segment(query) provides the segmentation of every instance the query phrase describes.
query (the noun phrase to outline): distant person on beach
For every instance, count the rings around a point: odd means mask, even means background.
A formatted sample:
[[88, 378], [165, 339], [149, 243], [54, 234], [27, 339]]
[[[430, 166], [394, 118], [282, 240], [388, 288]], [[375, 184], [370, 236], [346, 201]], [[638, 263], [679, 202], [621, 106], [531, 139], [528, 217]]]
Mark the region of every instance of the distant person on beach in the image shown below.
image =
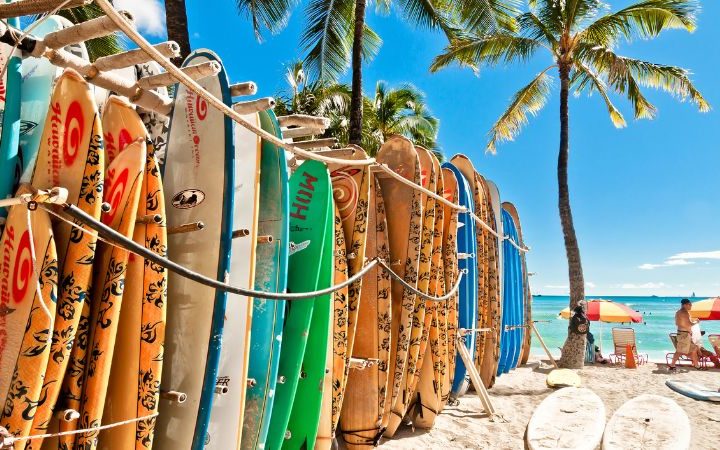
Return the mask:
[[677, 340], [676, 349], [671, 364], [667, 367], [671, 371], [676, 370], [676, 361], [683, 355], [688, 355], [691, 359], [693, 367], [700, 369], [698, 361], [698, 346], [692, 342], [692, 326], [699, 321], [691, 318], [690, 311], [692, 308], [692, 304], [689, 299], [685, 298], [681, 300], [681, 306], [675, 315], [675, 321], [677, 328]]

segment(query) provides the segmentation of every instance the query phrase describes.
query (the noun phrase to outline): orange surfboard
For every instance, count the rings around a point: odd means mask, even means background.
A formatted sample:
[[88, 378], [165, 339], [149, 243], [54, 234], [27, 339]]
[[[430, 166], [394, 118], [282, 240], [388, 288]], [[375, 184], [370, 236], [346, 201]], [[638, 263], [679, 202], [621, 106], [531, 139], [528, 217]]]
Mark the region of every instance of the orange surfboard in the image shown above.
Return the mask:
[[[443, 238], [442, 247], [443, 269], [441, 274], [444, 278], [445, 287], [448, 291], [454, 287], [458, 279], [458, 258], [457, 235], [458, 211], [443, 204]], [[448, 401], [454, 379], [455, 367], [457, 352], [458, 302], [457, 294], [445, 302], [446, 328], [447, 354], [445, 359], [446, 371], [443, 377], [442, 392], [441, 398], [444, 405]], [[453, 172], [449, 169], [443, 168], [444, 198], [455, 204], [459, 203], [457, 180]]]
[[135, 109], [126, 99], [115, 95], [111, 95], [106, 102], [102, 114], [102, 127], [105, 145], [106, 162], [106, 166], [110, 164], [126, 147], [139, 139], [145, 140], [147, 136], [147, 132], [144, 123]]
[[49, 215], [43, 210], [30, 211], [24, 204], [11, 207], [0, 244], [0, 398], [4, 400], [0, 421], [0, 425], [15, 437], [29, 436], [43, 386], [43, 377], [50, 353], [50, 337], [55, 315], [58, 277], [57, 255]]

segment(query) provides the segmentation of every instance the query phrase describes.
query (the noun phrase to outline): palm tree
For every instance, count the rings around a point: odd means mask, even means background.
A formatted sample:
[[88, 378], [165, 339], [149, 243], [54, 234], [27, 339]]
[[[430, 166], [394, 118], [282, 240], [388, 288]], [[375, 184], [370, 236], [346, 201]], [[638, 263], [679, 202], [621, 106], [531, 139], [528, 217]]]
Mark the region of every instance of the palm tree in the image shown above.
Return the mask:
[[[115, 54], [124, 51], [126, 46], [120, 37], [116, 33], [111, 35], [89, 40], [85, 42], [89, 57], [91, 61], [95, 61], [98, 57]], [[89, 5], [75, 8], [60, 10], [57, 14], [66, 18], [74, 24], [78, 24], [105, 15], [104, 11], [94, 3]]]
[[180, 57], [173, 59], [173, 63], [179, 66], [187, 57], [191, 51], [189, 32], [185, 0], [165, 0], [166, 26], [169, 40], [177, 42], [180, 48]]
[[[493, 125], [489, 133], [488, 151], [495, 152], [497, 142], [512, 140], [528, 121], [528, 114], [535, 115], [546, 103], [552, 84], [551, 70], [556, 72], [560, 80], [560, 142], [557, 167], [559, 210], [568, 262], [571, 310], [584, 298], [584, 281], [579, 248], [573, 223], [568, 187], [569, 123], [568, 97], [572, 88], [576, 93], [597, 91], [605, 103], [612, 123], [619, 128], [626, 126], [624, 117], [611, 101], [608, 91], [612, 90], [630, 101], [636, 119], [653, 119], [657, 110], [643, 94], [641, 87], [661, 89], [682, 100], [690, 100], [704, 113], [711, 107], [690, 81], [687, 69], [619, 55], [616, 50], [619, 44], [636, 38], [653, 39], [666, 29], [694, 30], [699, 6], [696, 0], [643, 0], [614, 12], [609, 12], [609, 6], [599, 0], [528, 0], [529, 11], [516, 16], [517, 30], [463, 36], [453, 39], [443, 53], [432, 63], [431, 70], [436, 71], [455, 62], [477, 69], [515, 62], [528, 62], [541, 51], [547, 51], [553, 62], [514, 95], [507, 109]], [[586, 336], [569, 331], [562, 353], [561, 366], [574, 368], [582, 367]]]

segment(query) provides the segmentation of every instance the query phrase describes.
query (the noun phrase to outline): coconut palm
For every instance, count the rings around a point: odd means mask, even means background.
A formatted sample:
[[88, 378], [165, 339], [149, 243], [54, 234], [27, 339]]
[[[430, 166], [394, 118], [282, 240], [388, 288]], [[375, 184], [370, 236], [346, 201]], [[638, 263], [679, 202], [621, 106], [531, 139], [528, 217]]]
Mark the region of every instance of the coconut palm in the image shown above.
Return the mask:
[[[580, 253], [572, 218], [568, 185], [569, 123], [568, 97], [571, 89], [577, 92], [597, 92], [607, 108], [612, 123], [619, 128], [626, 126], [624, 117], [611, 100], [609, 90], [629, 99], [636, 119], [653, 119], [657, 108], [644, 96], [642, 88], [655, 88], [669, 93], [681, 100], [688, 100], [696, 105], [700, 111], [708, 111], [710, 106], [690, 80], [687, 69], [619, 55], [616, 50], [620, 43], [629, 43], [634, 39], [653, 39], [666, 29], [694, 30], [699, 6], [696, 0], [643, 0], [614, 12], [601, 0], [528, 0], [529, 11], [516, 16], [517, 30], [462, 36], [454, 39], [432, 65], [433, 72], [456, 62], [477, 69], [516, 62], [525, 63], [536, 60], [537, 53], [548, 52], [553, 64], [544, 68], [525, 86], [514, 95], [508, 107], [490, 129], [487, 150], [495, 153], [497, 143], [514, 139], [528, 120], [528, 115], [535, 115], [545, 105], [552, 86], [553, 72], [560, 78], [560, 142], [557, 167], [559, 210], [568, 262], [571, 310], [584, 298], [584, 281]], [[582, 367], [585, 344], [585, 336], [569, 331], [562, 353], [561, 365], [565, 367]]]

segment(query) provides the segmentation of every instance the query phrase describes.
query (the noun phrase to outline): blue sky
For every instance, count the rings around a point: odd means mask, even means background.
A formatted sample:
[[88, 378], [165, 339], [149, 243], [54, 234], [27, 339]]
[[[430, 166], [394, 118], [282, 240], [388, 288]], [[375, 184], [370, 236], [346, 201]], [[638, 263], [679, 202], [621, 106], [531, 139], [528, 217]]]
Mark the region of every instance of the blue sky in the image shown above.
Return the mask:
[[[692, 79], [716, 109], [703, 115], [690, 104], [675, 101], [665, 93], [645, 91], [660, 111], [655, 121], [634, 121], [628, 104], [622, 98], [613, 98], [630, 124], [623, 130], [614, 129], [599, 96], [574, 98], [570, 102], [571, 126], [570, 188], [573, 209], [589, 295], [688, 295], [694, 291], [699, 296], [720, 295], [720, 186], [718, 182], [720, 127], [720, 88], [717, 72], [720, 67], [720, 4], [705, 1], [695, 34], [671, 30], [653, 42], [639, 41], [620, 49], [626, 55], [686, 67], [693, 72]], [[369, 23], [384, 40], [380, 53], [364, 70], [365, 91], [371, 92], [377, 79], [393, 84], [411, 82], [425, 92], [430, 108], [441, 121], [439, 141], [447, 157], [460, 152], [470, 155], [478, 171], [497, 183], [504, 199], [514, 202], [519, 209], [526, 242], [533, 248], [528, 257], [529, 270], [537, 274], [531, 280], [534, 293], [562, 294], [567, 292], [567, 267], [557, 207], [556, 162], [559, 130], [557, 93], [515, 141], [500, 146], [496, 155], [485, 154], [487, 131], [517, 89], [552, 62], [544, 56], [530, 65], [488, 70], [477, 76], [467, 69], [451, 68], [432, 75], [428, 65], [446, 44], [443, 35], [409, 27], [394, 15], [383, 18], [370, 13]], [[300, 4], [286, 29], [275, 36], [266, 34], [263, 44], [256, 43], [249, 20], [237, 14], [233, 0], [187, 1], [193, 48], [209, 47], [215, 50], [224, 60], [233, 81], [254, 80], [262, 96], [274, 95], [285, 86], [285, 65], [302, 55], [298, 40], [305, 24]], [[142, 28], [156, 40], [162, 39], [162, 28], [152, 25], [162, 8], [157, 1], [115, 0], [122, 6], [144, 5], [137, 12]], [[628, 2], [610, 2], [615, 8]]]

